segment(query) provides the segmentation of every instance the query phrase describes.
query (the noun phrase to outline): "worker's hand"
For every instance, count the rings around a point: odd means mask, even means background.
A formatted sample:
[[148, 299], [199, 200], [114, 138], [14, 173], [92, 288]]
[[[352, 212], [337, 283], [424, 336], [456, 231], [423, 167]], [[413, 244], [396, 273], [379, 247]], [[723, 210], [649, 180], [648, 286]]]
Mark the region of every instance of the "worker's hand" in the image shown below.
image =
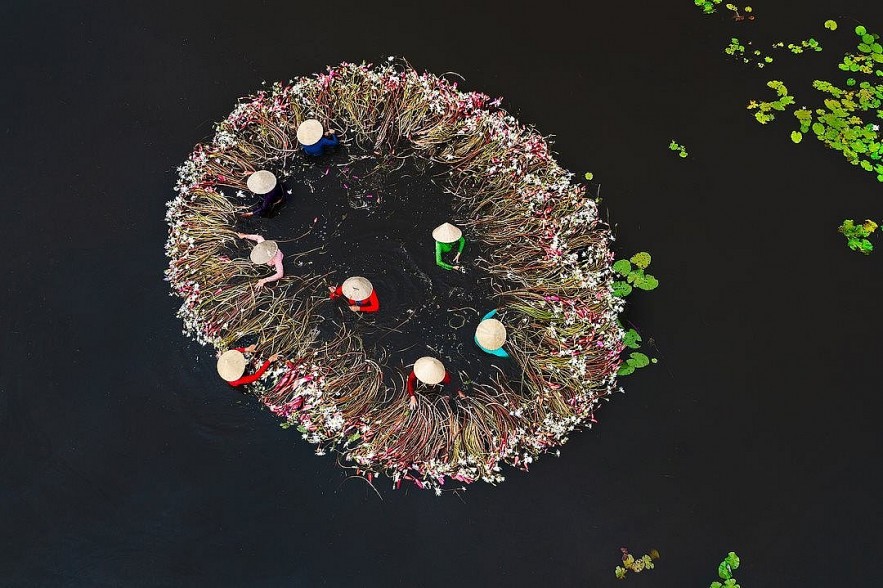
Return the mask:
[[254, 352], [256, 349], [256, 344], [252, 344], [244, 348], [246, 352]]
[[460, 270], [461, 268], [461, 266], [459, 265], [454, 265], [451, 267], [455, 270]]
[[246, 238], [246, 234], [237, 232], [236, 235], [240, 238]]
[[255, 285], [255, 288], [259, 290], [264, 287], [264, 283], [262, 280], [258, 280]]
[[330, 293], [334, 293], [336, 289], [334, 286], [328, 286], [328, 289]]
[[460, 253], [458, 253], [454, 256], [453, 260], [456, 262], [454, 263], [459, 262], [460, 257]]
[[240, 216], [244, 218], [249, 218], [253, 216], [255, 214], [252, 212], [247, 212], [243, 213], [240, 213]]
[[464, 399], [466, 398], [466, 395], [464, 394], [462, 390], [457, 390], [457, 394], [459, 398]]
[[413, 410], [417, 405], [417, 400], [416, 396], [410, 396], [409, 403], [409, 408]]
[[359, 310], [359, 306], [355, 305], [349, 305], [349, 308], [350, 310], [355, 312]]
[[268, 359], [270, 362], [274, 362], [281, 357], [281, 354], [276, 353], [276, 354], [271, 355]]

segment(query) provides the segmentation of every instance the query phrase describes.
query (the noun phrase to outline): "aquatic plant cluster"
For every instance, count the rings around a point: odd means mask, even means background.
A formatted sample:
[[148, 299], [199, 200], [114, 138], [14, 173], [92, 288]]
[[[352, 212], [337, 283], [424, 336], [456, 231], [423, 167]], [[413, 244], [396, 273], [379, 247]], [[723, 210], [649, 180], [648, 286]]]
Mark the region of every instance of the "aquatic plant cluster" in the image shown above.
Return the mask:
[[[539, 455], [562, 445], [577, 426], [592, 424], [599, 403], [617, 389], [616, 377], [625, 335], [617, 319], [625, 302], [614, 294], [609, 228], [600, 220], [596, 203], [570, 173], [557, 164], [541, 134], [519, 122], [483, 93], [459, 91], [456, 83], [391, 60], [378, 66], [344, 63], [317, 75], [279, 83], [241, 100], [229, 116], [218, 124], [212, 142], [197, 145], [179, 171], [176, 196], [168, 205], [167, 278], [174, 294], [185, 300], [178, 313], [184, 323], [184, 333], [222, 352], [244, 334], [259, 336], [261, 357], [280, 352], [288, 360], [247, 389], [317, 448], [318, 455], [335, 449], [347, 464], [369, 480], [378, 475], [388, 475], [396, 488], [405, 480], [440, 493], [445, 482], [503, 481], [502, 463], [526, 469]], [[245, 209], [223, 191], [245, 191], [247, 177], [256, 170], [304, 167], [295, 136], [296, 127], [307, 118], [318, 118], [326, 128], [335, 128], [349, 149], [416, 158], [445, 167], [444, 181], [464, 221], [459, 224], [494, 251], [486, 261], [477, 260], [490, 275], [509, 329], [507, 350], [522, 372], [517, 382], [496, 374], [492, 384], [472, 386], [457, 410], [426, 397], [411, 411], [403, 387], [384, 385], [381, 365], [365, 354], [358, 334], [343, 328], [327, 341], [319, 336], [317, 308], [326, 301], [325, 275], [287, 275], [276, 288], [254, 289], [254, 278], [266, 271], [250, 263], [234, 232], [236, 213]], [[286, 258], [310, 253], [286, 251]]]
[[710, 588], [741, 588], [732, 572], [739, 568], [740, 563], [740, 559], [736, 553], [731, 551], [720, 563], [718, 569], [718, 576], [724, 582], [714, 581], [710, 584]]
[[614, 572], [616, 579], [625, 579], [629, 571], [636, 573], [640, 573], [645, 570], [650, 570], [655, 568], [654, 561], [660, 557], [659, 553], [656, 549], [652, 549], [650, 553], [637, 558], [630, 554], [627, 548], [623, 547], [620, 550], [622, 554], [622, 566], [616, 566]]
[[758, 68], [762, 68], [773, 62], [773, 58], [768, 55], [764, 55], [762, 51], [755, 49], [746, 54], [746, 44], [749, 46], [753, 44], [749, 41], [744, 44], [736, 37], [732, 37], [728, 46], [724, 48], [724, 53], [733, 57], [741, 59], [743, 63], [754, 63]]
[[845, 219], [837, 230], [847, 238], [847, 245], [851, 250], [860, 252], [865, 255], [870, 254], [873, 250], [873, 243], [867, 238], [875, 232], [878, 227], [878, 223], [870, 219], [866, 219], [862, 224], [855, 224], [854, 219]]
[[[883, 119], [883, 49], [879, 41], [879, 35], [868, 32], [864, 26], [859, 25], [854, 29], [859, 41], [856, 53], [847, 52], [837, 67], [847, 76], [842, 85], [823, 80], [814, 80], [812, 86], [824, 96], [822, 104], [813, 109], [802, 106], [794, 110], [794, 114], [800, 125], [799, 129], [791, 132], [792, 141], [800, 144], [804, 135], [810, 132], [820, 141], [830, 148], [838, 151], [853, 165], [875, 175], [878, 181], [883, 182], [883, 138], [880, 133], [880, 123]], [[772, 101], [750, 101], [747, 109], [758, 109], [754, 116], [762, 125], [774, 119], [774, 111], [782, 111], [796, 102], [780, 80], [768, 81], [768, 86], [777, 92], [778, 98]], [[825, 25], [829, 30], [837, 29], [835, 21], [827, 21]], [[821, 50], [813, 38], [805, 42], [817, 50]]]

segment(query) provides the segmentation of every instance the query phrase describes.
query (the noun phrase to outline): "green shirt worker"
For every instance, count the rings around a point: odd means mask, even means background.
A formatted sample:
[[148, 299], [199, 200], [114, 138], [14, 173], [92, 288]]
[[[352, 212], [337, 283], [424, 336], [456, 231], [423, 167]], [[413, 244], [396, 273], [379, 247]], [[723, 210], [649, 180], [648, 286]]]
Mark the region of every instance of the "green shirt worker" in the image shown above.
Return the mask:
[[[460, 269], [459, 260], [465, 245], [465, 239], [462, 235], [462, 230], [447, 222], [433, 229], [432, 235], [435, 240], [435, 248], [436, 264], [446, 270]], [[443, 255], [449, 253], [456, 248], [457, 252], [453, 258], [453, 265], [446, 263], [443, 259]]]

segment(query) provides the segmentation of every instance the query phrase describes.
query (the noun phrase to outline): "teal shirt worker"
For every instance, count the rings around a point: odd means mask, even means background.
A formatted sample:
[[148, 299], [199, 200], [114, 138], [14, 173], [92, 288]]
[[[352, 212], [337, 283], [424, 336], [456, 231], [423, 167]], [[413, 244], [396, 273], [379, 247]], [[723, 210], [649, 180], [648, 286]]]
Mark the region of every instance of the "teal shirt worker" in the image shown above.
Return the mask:
[[497, 312], [497, 308], [484, 315], [475, 332], [474, 340], [477, 346], [483, 351], [487, 353], [498, 357], [505, 358], [511, 357], [502, 347], [506, 339], [506, 329], [498, 319], [493, 318]]

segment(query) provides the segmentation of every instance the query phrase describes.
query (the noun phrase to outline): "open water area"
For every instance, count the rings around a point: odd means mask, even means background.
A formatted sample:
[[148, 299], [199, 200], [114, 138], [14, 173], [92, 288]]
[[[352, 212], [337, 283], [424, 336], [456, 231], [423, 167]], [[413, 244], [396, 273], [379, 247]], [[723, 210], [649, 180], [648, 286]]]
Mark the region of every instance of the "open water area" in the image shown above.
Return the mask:
[[[632, 587], [707, 587], [728, 550], [740, 554], [739, 583], [749, 587], [877, 585], [883, 479], [880, 473], [881, 251], [866, 257], [849, 251], [836, 228], [844, 218], [881, 218], [881, 185], [814, 140], [792, 144], [793, 115], [761, 127], [744, 107], [750, 99], [769, 98], [768, 79], [799, 80], [789, 87], [800, 103], [812, 100], [811, 79], [832, 77], [855, 24], [883, 32], [883, 7], [878, 1], [757, 2], [753, 22], [735, 23], [723, 13], [706, 17], [690, 0], [640, 3], [170, 2], [16, 2], [0, 6], [2, 55], [3, 234], [9, 250], [3, 262], [0, 373], [0, 586], [625, 586], [613, 576], [623, 546], [636, 555], [659, 549], [656, 568], [623, 580]], [[419, 70], [462, 76], [461, 87], [504, 98], [503, 107], [550, 138], [561, 164], [580, 176], [590, 170], [620, 258], [649, 250], [659, 289], [631, 294], [623, 320], [639, 330], [654, 364], [620, 380], [624, 390], [599, 409], [596, 423], [524, 471], [508, 468], [500, 486], [479, 483], [439, 496], [379, 479], [374, 488], [310, 446], [252, 398], [234, 391], [217, 377], [213, 352], [185, 338], [164, 278], [165, 202], [172, 199], [177, 167], [242, 97], [268, 83], [324, 70], [328, 64], [382, 60], [401, 55]], [[279, 240], [292, 272], [327, 272], [330, 285], [356, 272], [373, 280], [385, 314], [365, 318], [328, 303], [328, 320], [350, 322], [396, 374], [430, 348], [468, 374], [490, 374], [495, 361], [470, 348], [475, 321], [494, 306], [493, 290], [473, 260], [488, 253], [471, 241], [464, 253], [466, 273], [445, 272], [434, 265], [431, 228], [459, 214], [431, 174], [407, 166], [361, 191], [348, 188], [341, 153], [286, 181], [293, 194], [275, 217], [240, 225]], [[777, 54], [765, 69], [744, 66], [722, 53], [733, 36], [765, 43], [817, 37], [825, 49], [816, 55]], [[298, 266], [292, 252], [316, 249], [311, 265]], [[684, 160], [667, 148], [673, 138], [688, 148]], [[822, 28], [829, 17], [841, 23], [836, 34]]]

